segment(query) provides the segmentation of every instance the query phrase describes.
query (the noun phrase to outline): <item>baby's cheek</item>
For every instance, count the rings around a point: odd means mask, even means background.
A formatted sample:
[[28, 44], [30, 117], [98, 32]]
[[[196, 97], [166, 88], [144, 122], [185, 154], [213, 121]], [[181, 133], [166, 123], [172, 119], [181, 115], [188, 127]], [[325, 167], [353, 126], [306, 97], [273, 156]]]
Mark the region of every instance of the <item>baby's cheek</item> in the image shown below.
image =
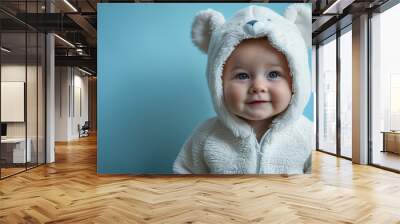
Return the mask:
[[240, 102], [242, 102], [244, 98], [243, 95], [243, 90], [239, 86], [233, 85], [227, 85], [225, 88], [224, 95], [225, 101], [227, 104], [227, 106], [233, 109], [239, 106]]
[[227, 95], [232, 103], [240, 102], [242, 100], [243, 96], [243, 92], [242, 87], [235, 85], [230, 85], [228, 91]]
[[275, 93], [275, 97], [277, 100], [277, 105], [275, 105], [281, 108], [279, 109], [285, 109], [288, 105], [291, 99], [292, 93], [291, 95], [291, 90], [288, 88], [283, 86], [283, 87], [279, 89], [280, 90]]

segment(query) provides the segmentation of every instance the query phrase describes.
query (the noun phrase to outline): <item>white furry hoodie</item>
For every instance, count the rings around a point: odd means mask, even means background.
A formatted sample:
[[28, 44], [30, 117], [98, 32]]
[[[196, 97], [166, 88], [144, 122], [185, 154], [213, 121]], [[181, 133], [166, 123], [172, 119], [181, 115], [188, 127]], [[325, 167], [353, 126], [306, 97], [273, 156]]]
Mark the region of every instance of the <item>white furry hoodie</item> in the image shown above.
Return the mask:
[[[199, 12], [196, 16], [192, 28], [192, 40], [203, 52], [208, 54], [207, 79], [217, 117], [208, 120], [198, 127], [185, 143], [176, 159], [173, 167], [174, 173], [191, 174], [219, 173], [224, 174], [294, 174], [309, 173], [311, 166], [312, 134], [312, 123], [302, 115], [310, 94], [310, 75], [308, 61], [307, 47], [311, 47], [311, 9], [304, 4], [293, 4], [288, 7], [284, 17], [265, 7], [255, 6], [250, 6], [237, 12], [233, 18], [226, 22], [222, 14], [212, 9]], [[291, 72], [293, 95], [287, 109], [274, 119], [271, 126], [263, 136], [260, 142], [257, 141], [255, 133], [246, 122], [231, 114], [224, 105], [222, 79], [223, 65], [235, 48], [243, 39], [267, 37], [273, 47], [285, 55]]]

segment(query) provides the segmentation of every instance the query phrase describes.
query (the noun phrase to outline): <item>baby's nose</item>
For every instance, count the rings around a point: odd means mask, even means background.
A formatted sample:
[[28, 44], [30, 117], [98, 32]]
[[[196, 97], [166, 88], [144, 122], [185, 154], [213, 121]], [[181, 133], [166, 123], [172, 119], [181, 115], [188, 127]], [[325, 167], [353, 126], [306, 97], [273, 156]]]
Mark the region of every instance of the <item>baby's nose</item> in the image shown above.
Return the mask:
[[266, 84], [261, 81], [259, 81], [255, 80], [249, 90], [249, 92], [253, 94], [256, 93], [267, 92], [268, 90], [268, 88]]
[[266, 90], [262, 88], [254, 87], [253, 86], [250, 90], [250, 93], [254, 94], [264, 92], [266, 92]]

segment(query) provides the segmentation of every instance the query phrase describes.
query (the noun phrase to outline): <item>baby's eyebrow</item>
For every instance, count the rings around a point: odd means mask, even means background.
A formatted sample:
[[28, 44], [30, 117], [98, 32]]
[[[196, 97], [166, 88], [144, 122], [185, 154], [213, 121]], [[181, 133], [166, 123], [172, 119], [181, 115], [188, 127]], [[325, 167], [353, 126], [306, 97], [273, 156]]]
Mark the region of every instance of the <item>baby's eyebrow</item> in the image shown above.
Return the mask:
[[243, 69], [243, 66], [239, 66], [237, 65], [230, 70], [234, 70], [232, 71], [236, 70], [245, 70], [247, 69]]
[[281, 67], [285, 66], [281, 63], [279, 62], [270, 62], [265, 64], [268, 66], [272, 66]]
[[281, 70], [284, 70], [284, 67], [281, 65], [272, 65], [268, 68], [270, 68], [270, 70], [276, 69], [277, 68]]
[[[273, 64], [266, 64], [264, 68], [268, 68], [269, 71], [276, 70], [283, 71], [281, 72], [285, 71], [285, 66], [281, 64], [271, 63]], [[254, 68], [252, 66], [248, 66], [242, 65], [238, 64], [240, 65], [235, 65], [234, 67], [229, 70], [234, 71], [240, 70], [246, 72], [250, 72], [251, 69], [248, 69], [248, 67]]]

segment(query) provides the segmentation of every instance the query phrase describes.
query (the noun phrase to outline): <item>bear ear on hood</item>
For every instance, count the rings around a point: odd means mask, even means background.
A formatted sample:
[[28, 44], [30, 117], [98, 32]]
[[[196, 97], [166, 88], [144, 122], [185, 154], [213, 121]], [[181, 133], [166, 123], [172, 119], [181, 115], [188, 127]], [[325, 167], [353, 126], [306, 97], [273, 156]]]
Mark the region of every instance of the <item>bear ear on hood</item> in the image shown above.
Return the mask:
[[311, 8], [309, 7], [305, 4], [293, 4], [289, 5], [285, 12], [285, 18], [295, 24], [301, 33], [307, 47], [307, 48], [311, 48], [312, 37], [311, 32], [311, 16], [312, 18]]
[[193, 43], [199, 48], [202, 52], [207, 54], [210, 40], [213, 31], [220, 26], [225, 23], [225, 19], [223, 15], [219, 12], [212, 9], [209, 9], [198, 12], [193, 21], [191, 34]]

